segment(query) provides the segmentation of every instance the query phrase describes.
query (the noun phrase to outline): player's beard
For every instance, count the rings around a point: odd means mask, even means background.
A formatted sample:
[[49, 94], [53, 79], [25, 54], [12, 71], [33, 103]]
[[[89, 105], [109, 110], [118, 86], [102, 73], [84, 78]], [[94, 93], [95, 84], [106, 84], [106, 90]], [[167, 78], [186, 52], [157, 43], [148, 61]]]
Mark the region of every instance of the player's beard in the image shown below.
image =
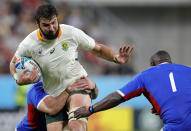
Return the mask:
[[58, 23], [58, 28], [55, 34], [54, 34], [50, 32], [45, 33], [41, 28], [39, 25], [39, 28], [41, 32], [45, 38], [45, 39], [50, 40], [56, 39], [59, 33], [60, 26], [59, 25]]

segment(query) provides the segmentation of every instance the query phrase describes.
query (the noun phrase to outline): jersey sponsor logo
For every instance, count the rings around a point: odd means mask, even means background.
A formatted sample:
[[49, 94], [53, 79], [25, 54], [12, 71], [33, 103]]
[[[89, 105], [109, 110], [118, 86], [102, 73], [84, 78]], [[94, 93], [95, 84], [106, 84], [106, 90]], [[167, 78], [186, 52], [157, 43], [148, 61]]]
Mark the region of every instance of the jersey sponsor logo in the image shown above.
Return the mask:
[[68, 46], [68, 42], [63, 42], [62, 45], [62, 49], [65, 51], [67, 51], [69, 47]]
[[50, 50], [50, 54], [54, 53], [55, 49], [56, 48], [54, 48]]

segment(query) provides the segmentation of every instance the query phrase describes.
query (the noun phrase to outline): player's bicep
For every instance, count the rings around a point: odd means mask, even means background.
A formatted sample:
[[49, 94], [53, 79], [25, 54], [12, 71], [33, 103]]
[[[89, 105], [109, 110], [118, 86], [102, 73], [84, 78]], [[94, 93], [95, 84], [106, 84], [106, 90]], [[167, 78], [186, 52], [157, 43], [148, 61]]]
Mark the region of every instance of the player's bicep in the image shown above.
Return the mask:
[[51, 96], [48, 95], [46, 96], [38, 103], [37, 108], [39, 111], [46, 113], [50, 113], [52, 109], [51, 110], [50, 106], [52, 99], [55, 99]]

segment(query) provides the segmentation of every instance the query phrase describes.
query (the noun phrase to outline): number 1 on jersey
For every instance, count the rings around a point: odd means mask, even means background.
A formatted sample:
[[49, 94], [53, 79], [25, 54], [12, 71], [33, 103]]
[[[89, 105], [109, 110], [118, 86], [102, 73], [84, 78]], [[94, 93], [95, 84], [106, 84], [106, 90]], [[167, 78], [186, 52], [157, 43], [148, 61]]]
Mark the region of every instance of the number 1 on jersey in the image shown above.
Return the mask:
[[174, 79], [173, 73], [171, 72], [170, 71], [169, 76], [172, 89], [173, 92], [176, 92], [177, 91]]

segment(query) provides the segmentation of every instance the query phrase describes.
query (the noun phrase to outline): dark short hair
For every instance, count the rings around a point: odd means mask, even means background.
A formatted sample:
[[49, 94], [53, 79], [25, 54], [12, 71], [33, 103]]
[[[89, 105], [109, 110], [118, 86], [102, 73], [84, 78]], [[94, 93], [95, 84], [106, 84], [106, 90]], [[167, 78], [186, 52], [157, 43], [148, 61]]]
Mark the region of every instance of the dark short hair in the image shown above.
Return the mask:
[[157, 57], [162, 60], [165, 59], [163, 60], [167, 59], [171, 59], [169, 53], [167, 51], [163, 50], [160, 50], [158, 51], [152, 56]]
[[44, 4], [46, 5], [42, 5], [37, 8], [35, 15], [35, 19], [38, 24], [40, 23], [40, 18], [42, 18], [51, 19], [55, 14], [57, 17], [58, 14], [56, 9], [53, 5], [49, 4]]
[[158, 51], [154, 54], [151, 56], [150, 61], [150, 62], [154, 62], [156, 66], [157, 65], [161, 63], [166, 62], [172, 63], [171, 58], [168, 52], [164, 50], [160, 50]]

